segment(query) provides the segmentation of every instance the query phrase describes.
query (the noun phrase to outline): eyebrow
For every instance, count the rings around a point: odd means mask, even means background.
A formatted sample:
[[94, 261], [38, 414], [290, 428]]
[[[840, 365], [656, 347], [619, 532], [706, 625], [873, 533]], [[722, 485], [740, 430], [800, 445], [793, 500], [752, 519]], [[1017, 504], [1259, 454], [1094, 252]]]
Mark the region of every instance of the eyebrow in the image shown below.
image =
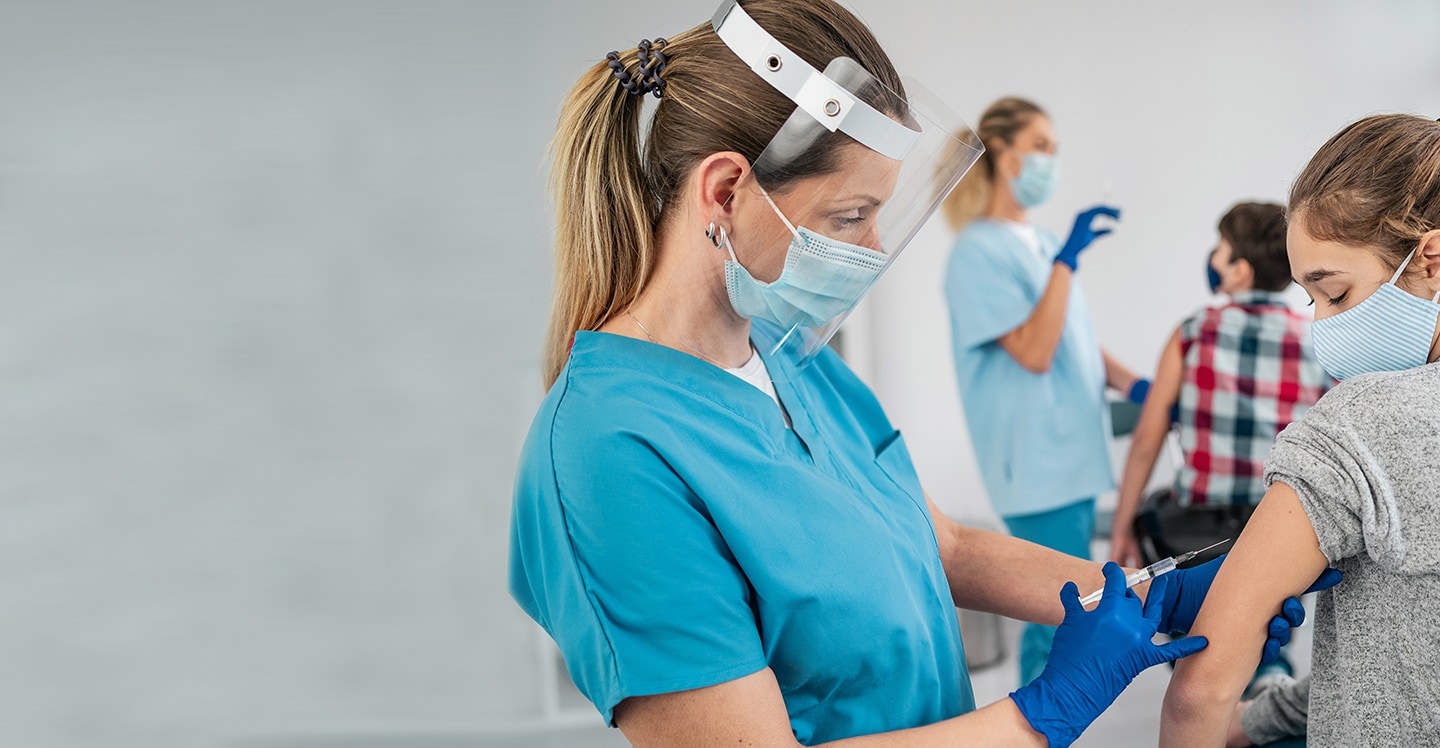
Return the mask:
[[1333, 270], [1318, 269], [1306, 273], [1303, 278], [1295, 279], [1300, 285], [1312, 284], [1330, 277], [1338, 275], [1343, 273], [1343, 271]]
[[869, 203], [872, 207], [882, 205], [883, 201], [873, 196], [861, 193], [847, 196], [837, 202], [848, 202], [854, 199], [860, 199]]

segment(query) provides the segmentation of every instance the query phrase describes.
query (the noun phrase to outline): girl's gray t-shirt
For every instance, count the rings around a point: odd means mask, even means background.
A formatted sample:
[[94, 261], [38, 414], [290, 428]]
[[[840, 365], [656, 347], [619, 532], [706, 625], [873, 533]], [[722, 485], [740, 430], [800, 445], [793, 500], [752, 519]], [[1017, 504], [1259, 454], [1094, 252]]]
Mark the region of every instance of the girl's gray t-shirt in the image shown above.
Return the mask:
[[1329, 563], [1345, 573], [1341, 585], [1317, 595], [1308, 737], [1311, 747], [1371, 745], [1440, 745], [1440, 362], [1401, 372], [1368, 374], [1343, 382], [1279, 435], [1266, 464], [1266, 483], [1282, 482], [1295, 489]]

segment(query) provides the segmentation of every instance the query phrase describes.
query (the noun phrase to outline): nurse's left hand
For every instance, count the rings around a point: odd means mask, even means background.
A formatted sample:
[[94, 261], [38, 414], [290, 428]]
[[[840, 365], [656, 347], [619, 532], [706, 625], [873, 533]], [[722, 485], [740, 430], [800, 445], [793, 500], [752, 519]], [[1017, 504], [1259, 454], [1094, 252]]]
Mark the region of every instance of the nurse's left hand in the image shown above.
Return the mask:
[[[1177, 570], [1166, 576], [1172, 578], [1163, 601], [1160, 631], [1186, 634], [1192, 626], [1208, 591], [1226, 556], [1222, 556], [1194, 568]], [[1267, 639], [1262, 652], [1262, 665], [1277, 659], [1281, 647], [1289, 643], [1292, 629], [1303, 624], [1306, 615], [1297, 597], [1287, 598], [1282, 607], [1281, 614], [1273, 619], [1267, 628]], [[1344, 577], [1339, 570], [1331, 568], [1325, 570], [1305, 592], [1315, 592], [1330, 588], [1339, 583]]]

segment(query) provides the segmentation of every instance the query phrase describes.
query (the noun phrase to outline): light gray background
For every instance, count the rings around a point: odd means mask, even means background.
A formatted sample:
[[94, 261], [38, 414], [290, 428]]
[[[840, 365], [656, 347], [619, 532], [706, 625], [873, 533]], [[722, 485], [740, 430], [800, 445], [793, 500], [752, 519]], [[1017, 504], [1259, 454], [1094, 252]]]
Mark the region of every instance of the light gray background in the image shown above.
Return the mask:
[[[561, 0], [512, 3], [385, 0], [65, 3], [0, 0], [0, 664], [0, 746], [360, 745], [359, 734], [393, 745], [446, 745], [556, 717], [556, 698], [535, 629], [506, 596], [504, 578], [510, 481], [522, 434], [541, 396], [537, 362], [550, 289], [543, 155], [561, 97], [582, 68], [608, 52], [707, 20], [712, 3], [670, 2], [640, 6]], [[1218, 216], [1235, 198], [1278, 197], [1311, 152], [1342, 123], [1374, 110], [1414, 110], [1440, 117], [1440, 6], [1433, 1], [1160, 4], [1111, 0], [1076, 4], [854, 0], [894, 56], [972, 120], [998, 94], [1028, 94], [1052, 110], [1063, 142], [1065, 185], [1037, 218], [1063, 235], [1073, 209], [1099, 197], [1107, 179], [1126, 214], [1121, 230], [1087, 255], [1082, 273], [1102, 338], [1135, 367], [1148, 368], [1170, 325], [1203, 300], [1200, 265]], [[962, 517], [986, 513], [950, 373], [948, 333], [937, 279], [949, 238], [936, 222], [920, 236], [853, 325], [874, 356], [859, 362], [902, 428], [933, 496]]]

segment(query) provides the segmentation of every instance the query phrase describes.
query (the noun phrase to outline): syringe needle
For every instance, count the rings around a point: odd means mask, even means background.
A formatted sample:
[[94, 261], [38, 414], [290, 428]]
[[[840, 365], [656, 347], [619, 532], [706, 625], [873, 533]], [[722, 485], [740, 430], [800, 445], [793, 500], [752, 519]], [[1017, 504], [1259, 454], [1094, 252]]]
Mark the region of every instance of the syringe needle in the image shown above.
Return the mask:
[[1231, 537], [1204, 548], [1186, 553], [1176, 557], [1175, 559], [1177, 563], [1183, 563], [1197, 557], [1207, 551], [1231, 541]]

